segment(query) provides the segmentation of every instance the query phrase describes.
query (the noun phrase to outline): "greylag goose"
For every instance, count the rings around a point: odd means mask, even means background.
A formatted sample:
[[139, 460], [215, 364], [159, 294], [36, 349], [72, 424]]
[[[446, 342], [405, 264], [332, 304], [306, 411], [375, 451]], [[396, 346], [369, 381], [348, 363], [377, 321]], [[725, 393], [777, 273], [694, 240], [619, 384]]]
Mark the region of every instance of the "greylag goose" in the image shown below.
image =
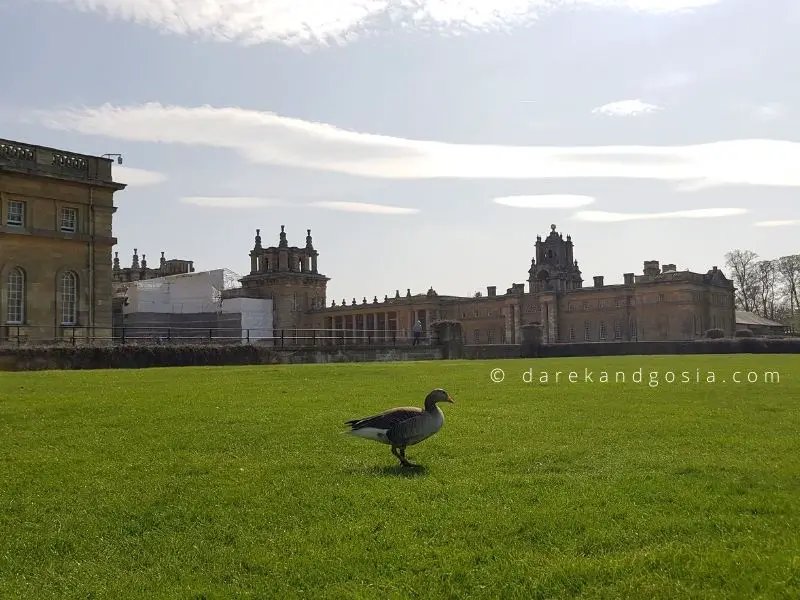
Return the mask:
[[400, 460], [402, 466], [407, 467], [417, 466], [407, 460], [405, 455], [406, 447], [417, 444], [437, 433], [444, 424], [444, 415], [437, 403], [442, 402], [455, 403], [445, 390], [438, 388], [430, 392], [425, 399], [424, 410], [417, 407], [401, 407], [390, 409], [372, 416], [348, 421], [344, 424], [351, 426], [348, 434], [390, 445], [392, 454]]

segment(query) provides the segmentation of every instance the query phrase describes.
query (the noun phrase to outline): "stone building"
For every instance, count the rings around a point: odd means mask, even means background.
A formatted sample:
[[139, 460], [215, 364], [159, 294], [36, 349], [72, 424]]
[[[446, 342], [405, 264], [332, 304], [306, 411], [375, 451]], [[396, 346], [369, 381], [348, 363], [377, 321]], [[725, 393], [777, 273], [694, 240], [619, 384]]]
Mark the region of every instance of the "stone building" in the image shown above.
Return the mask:
[[118, 251], [114, 253], [112, 272], [112, 281], [116, 284], [157, 278], [166, 276], [190, 273], [194, 272], [193, 261], [177, 259], [166, 259], [162, 251], [158, 266], [154, 268], [148, 266], [146, 255], [143, 254], [140, 262], [137, 249], [134, 250], [130, 267], [121, 267]]
[[50, 339], [64, 337], [111, 337], [112, 292], [111, 283], [113, 235], [114, 194], [127, 186], [112, 179], [112, 161], [106, 158], [79, 154], [20, 142], [0, 139], [0, 325], [0, 338]]
[[251, 272], [240, 280], [243, 287], [226, 291], [224, 297], [228, 298], [239, 297], [246, 298], [269, 299], [273, 301], [273, 323], [276, 330], [297, 332], [295, 331], [311, 328], [309, 315], [324, 307], [328, 278], [318, 271], [318, 252], [314, 249], [310, 228], [307, 232], [304, 247], [289, 246], [285, 228], [282, 224], [277, 246], [263, 247], [260, 230], [256, 230], [254, 246], [250, 253]]
[[537, 236], [534, 255], [528, 274], [528, 290], [523, 283], [514, 283], [499, 295], [495, 286], [489, 286], [485, 295], [470, 297], [440, 295], [432, 288], [424, 293], [412, 294], [409, 288], [403, 296], [398, 290], [390, 297], [335, 302], [327, 300], [326, 286], [329, 279], [317, 271], [317, 252], [313, 247], [309, 229], [305, 248], [289, 247], [283, 225], [278, 247], [262, 248], [259, 229], [251, 255], [251, 274], [242, 278], [242, 288], [230, 292], [235, 295], [273, 299], [275, 327], [284, 337], [301, 341], [311, 336], [354, 342], [378, 342], [408, 339], [412, 325], [419, 318], [426, 334], [432, 322], [445, 319], [461, 321], [467, 344], [521, 343], [521, 325], [534, 322], [542, 323], [545, 342], [608, 342], [628, 340], [686, 340], [702, 337], [709, 328], [722, 328], [727, 336], [733, 336], [735, 328], [734, 287], [716, 266], [704, 274], [677, 270], [674, 264], [659, 265], [659, 261], [644, 261], [642, 274], [624, 273], [622, 284], [606, 284], [603, 276], [594, 276], [592, 287], [584, 287], [582, 274], [573, 255], [573, 243], [569, 235], [564, 239], [553, 224], [547, 238]]

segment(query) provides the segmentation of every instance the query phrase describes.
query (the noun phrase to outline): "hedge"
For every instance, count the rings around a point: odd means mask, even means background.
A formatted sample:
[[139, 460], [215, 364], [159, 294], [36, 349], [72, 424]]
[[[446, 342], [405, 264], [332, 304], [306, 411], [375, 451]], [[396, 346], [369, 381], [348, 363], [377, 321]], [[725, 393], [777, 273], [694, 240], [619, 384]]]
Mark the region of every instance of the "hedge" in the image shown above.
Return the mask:
[[275, 363], [280, 362], [274, 350], [253, 345], [186, 345], [176, 346], [127, 344], [119, 346], [93, 347], [46, 347], [42, 346], [0, 347], [0, 371], [62, 369], [144, 368], [153, 367], [242, 365]]

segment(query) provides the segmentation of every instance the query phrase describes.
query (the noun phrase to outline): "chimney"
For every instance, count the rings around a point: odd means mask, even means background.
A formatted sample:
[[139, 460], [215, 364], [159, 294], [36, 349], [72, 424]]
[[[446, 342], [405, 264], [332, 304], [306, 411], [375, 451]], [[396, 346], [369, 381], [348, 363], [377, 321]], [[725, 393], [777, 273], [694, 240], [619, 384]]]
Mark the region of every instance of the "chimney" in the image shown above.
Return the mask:
[[597, 288], [603, 287], [604, 283], [604, 277], [602, 276], [595, 276], [593, 277], [594, 283], [594, 287]]
[[644, 261], [644, 265], [643, 274], [646, 276], [654, 277], [659, 275], [661, 273], [659, 265], [659, 261], [654, 261]]
[[634, 285], [635, 281], [635, 274], [633, 273], [625, 273], [623, 274], [624, 280], [624, 285]]
[[663, 273], [674, 272], [676, 272], [676, 265], [674, 264], [664, 264], [662, 270]]
[[490, 297], [495, 297], [496, 295], [496, 286], [488, 286], [487, 289], [487, 296]]

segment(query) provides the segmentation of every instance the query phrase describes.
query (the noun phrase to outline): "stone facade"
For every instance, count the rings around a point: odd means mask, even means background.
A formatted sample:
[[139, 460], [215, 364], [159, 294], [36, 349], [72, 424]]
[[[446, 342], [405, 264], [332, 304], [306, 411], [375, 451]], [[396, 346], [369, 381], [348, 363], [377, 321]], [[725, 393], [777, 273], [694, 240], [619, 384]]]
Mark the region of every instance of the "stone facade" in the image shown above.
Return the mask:
[[317, 252], [313, 247], [309, 230], [305, 248], [288, 247], [283, 226], [279, 246], [262, 249], [259, 229], [251, 256], [251, 274], [241, 279], [243, 287], [228, 294], [274, 299], [274, 326], [288, 335], [298, 335], [299, 330], [324, 331], [319, 335], [355, 343], [407, 340], [414, 321], [420, 318], [426, 335], [435, 321], [460, 320], [465, 343], [471, 344], [521, 344], [521, 327], [531, 323], [542, 323], [543, 342], [589, 342], [688, 340], [703, 337], [707, 329], [719, 328], [732, 337], [735, 327], [734, 286], [716, 266], [705, 273], [677, 271], [674, 264], [666, 264], [661, 268], [658, 261], [644, 261], [643, 274], [624, 273], [622, 284], [606, 285], [603, 276], [594, 276], [593, 287], [584, 287], [581, 272], [573, 255], [573, 243], [570, 236], [563, 237], [552, 224], [550, 234], [544, 239], [537, 235], [535, 254], [528, 272], [528, 291], [523, 283], [514, 283], [501, 295], [494, 286], [488, 287], [485, 295], [470, 297], [440, 295], [433, 289], [413, 295], [408, 288], [403, 296], [398, 289], [392, 297], [335, 302], [326, 300], [327, 278], [317, 272]]
[[112, 180], [111, 159], [77, 154], [60, 150], [0, 139], [0, 339], [20, 337], [46, 339], [62, 337], [110, 337], [112, 317], [112, 248], [116, 241], [113, 235], [114, 193], [127, 187]]
[[329, 278], [318, 271], [318, 252], [314, 249], [310, 228], [307, 232], [304, 247], [289, 246], [285, 228], [282, 224], [277, 246], [263, 247], [260, 230], [256, 230], [254, 246], [250, 253], [251, 273], [241, 278], [242, 287], [225, 291], [222, 298], [243, 297], [269, 299], [273, 300], [273, 323], [276, 330], [293, 332], [309, 328], [309, 315], [325, 305], [326, 289]]

